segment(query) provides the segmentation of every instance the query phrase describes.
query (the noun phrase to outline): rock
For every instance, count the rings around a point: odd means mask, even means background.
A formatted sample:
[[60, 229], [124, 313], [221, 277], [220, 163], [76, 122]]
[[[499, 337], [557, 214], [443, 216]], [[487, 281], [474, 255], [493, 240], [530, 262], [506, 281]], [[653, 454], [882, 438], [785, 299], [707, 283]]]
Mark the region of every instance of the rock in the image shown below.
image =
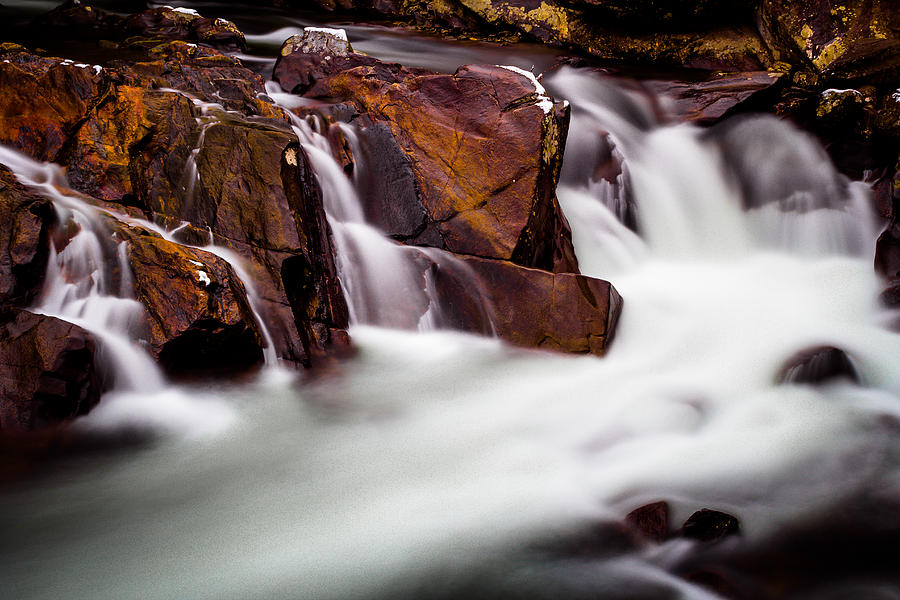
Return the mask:
[[444, 317], [456, 329], [479, 332], [493, 330], [497, 337], [518, 346], [574, 353], [604, 354], [613, 338], [617, 321], [622, 307], [622, 299], [612, 285], [606, 281], [569, 273], [555, 274], [540, 270], [525, 268], [506, 261], [459, 256], [481, 283], [480, 292], [488, 302], [488, 313], [491, 323], [483, 323], [485, 316], [473, 295], [472, 284], [445, 270], [437, 269], [433, 274], [437, 293], [445, 313]]
[[[367, 217], [391, 236], [408, 244], [432, 246], [463, 254], [508, 260], [524, 266], [560, 271], [577, 271], [568, 228], [555, 196], [568, 122], [568, 106], [552, 102], [532, 75], [508, 68], [467, 66], [450, 75], [413, 71], [388, 64], [353, 68], [318, 81], [307, 93], [307, 97], [350, 100], [380, 128], [363, 128], [362, 143], [376, 139], [377, 152], [370, 148], [369, 155], [379, 154], [392, 165], [384, 174], [393, 179], [382, 187], [396, 189], [396, 196], [368, 199]], [[389, 128], [394, 144], [385, 136]]]
[[666, 81], [653, 80], [646, 83], [655, 93], [663, 95], [672, 102], [672, 111], [677, 119], [696, 122], [702, 124], [708, 124], [716, 122], [743, 104], [751, 101], [763, 92], [772, 88], [783, 77], [782, 73], [762, 71], [740, 73], [718, 74], [704, 81], [698, 82]]
[[860, 378], [852, 362], [844, 351], [834, 347], [824, 346], [805, 350], [796, 354], [787, 360], [777, 376], [777, 381], [783, 383], [804, 384], [820, 384], [834, 379], [845, 378], [854, 383], [860, 383]]
[[134, 294], [147, 311], [147, 348], [169, 374], [233, 374], [261, 364], [263, 340], [248, 302], [243, 284], [226, 261], [208, 252], [183, 246], [167, 241], [155, 234], [136, 228], [120, 227], [117, 233], [128, 242], [128, 261], [133, 273]]
[[49, 252], [49, 239], [50, 229], [57, 219], [51, 202], [29, 191], [21, 185], [10, 170], [0, 164], [0, 252], [0, 307], [30, 305], [39, 292], [44, 278]]
[[132, 15], [124, 20], [122, 27], [123, 37], [137, 36], [158, 39], [192, 41], [206, 43], [228, 49], [246, 49], [246, 41], [242, 32], [231, 22], [221, 18], [211, 19], [203, 17], [193, 9], [181, 8], [173, 8], [168, 6], [148, 10]]
[[15, 49], [0, 52], [0, 144], [9, 145], [41, 161], [56, 161], [69, 137], [101, 98], [102, 90], [100, 77], [92, 66], [58, 59], [40, 57]]
[[694, 513], [684, 524], [679, 532], [682, 537], [707, 542], [716, 541], [731, 535], [738, 535], [740, 531], [739, 521], [734, 517], [726, 513], [708, 509], [703, 509]]
[[889, 1], [850, 0], [837, 4], [820, 0], [763, 0], [758, 7], [758, 19], [763, 36], [774, 52], [775, 59], [801, 65], [813, 72], [832, 79], [876, 78], [885, 80], [896, 79], [900, 65], [900, 11]]
[[900, 223], [895, 216], [890, 225], [881, 233], [876, 243], [876, 247], [874, 263], [876, 272], [890, 280], [900, 279]]
[[102, 384], [95, 358], [97, 344], [91, 334], [77, 326], [53, 317], [34, 314], [24, 310], [15, 309], [3, 317], [4, 322], [0, 327], [0, 430], [30, 430], [48, 427], [87, 413], [99, 400], [102, 389]]
[[652, 542], [661, 543], [668, 537], [669, 529], [669, 506], [667, 502], [661, 501], [642, 506], [630, 512], [625, 518], [625, 523], [640, 534], [644, 538]]
[[283, 43], [273, 71], [273, 80], [279, 83], [284, 90], [296, 94], [302, 94], [315, 82], [329, 75], [358, 66], [369, 66], [377, 64], [377, 60], [362, 54], [354, 52], [347, 38], [345, 30], [324, 28], [306, 27], [302, 34], [292, 36]]
[[694, 30], [711, 27], [717, 24], [741, 23], [751, 21], [755, 2], [748, 0], [739, 0], [735, 2], [715, 0], [569, 0], [566, 3], [599, 20], [614, 22], [621, 27], [640, 30], [659, 28], [688, 29]]
[[865, 133], [867, 116], [866, 111], [866, 103], [864, 95], [857, 89], [829, 89], [822, 92], [819, 97], [816, 109], [816, 116], [819, 126], [826, 130], [835, 131], [845, 135], [849, 133], [859, 135]]

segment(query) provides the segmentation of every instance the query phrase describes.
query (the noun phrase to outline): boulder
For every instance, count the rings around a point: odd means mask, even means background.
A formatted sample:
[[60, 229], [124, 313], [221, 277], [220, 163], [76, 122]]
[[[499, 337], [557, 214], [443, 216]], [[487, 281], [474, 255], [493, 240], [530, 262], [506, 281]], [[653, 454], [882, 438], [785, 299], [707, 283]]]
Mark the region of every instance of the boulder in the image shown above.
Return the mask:
[[381, 63], [374, 66], [352, 68], [318, 81], [305, 95], [309, 97], [352, 101], [374, 124], [362, 127], [361, 142], [369, 145], [368, 155], [378, 155], [391, 166], [382, 172], [392, 180], [381, 187], [395, 190], [390, 196], [366, 199], [367, 218], [389, 235], [408, 244], [437, 247], [461, 254], [508, 260], [521, 265], [560, 272], [577, 270], [569, 229], [555, 196], [568, 124], [568, 105], [552, 102], [532, 74], [514, 68], [465, 66], [452, 75], [421, 72]]
[[286, 91], [297, 94], [302, 94], [318, 80], [341, 71], [359, 66], [371, 66], [380, 62], [375, 59], [353, 51], [344, 30], [325, 28], [306, 27], [302, 34], [292, 36], [283, 43], [275, 64], [272, 78]]
[[829, 346], [821, 346], [799, 352], [786, 361], [780, 370], [776, 380], [782, 383], [804, 384], [819, 384], [835, 379], [843, 378], [856, 383], [860, 383], [860, 378], [851, 360], [843, 350]]
[[0, 252], [0, 308], [11, 305], [28, 306], [39, 292], [44, 278], [49, 252], [49, 242], [50, 230], [56, 219], [52, 203], [48, 200], [31, 192], [21, 185], [11, 171], [0, 164]]
[[[434, 283], [446, 322], [455, 329], [478, 332], [492, 331], [499, 338], [518, 346], [572, 353], [603, 355], [612, 341], [622, 306], [622, 299], [611, 284], [602, 280], [569, 273], [555, 274], [540, 270], [527, 268], [505, 261], [459, 256], [465, 265], [478, 278], [473, 281], [460, 280], [459, 275], [440, 268], [433, 271]], [[487, 312], [482, 309], [475, 294], [481, 295], [487, 302]]]
[[169, 374], [236, 373], [261, 363], [264, 343], [241, 281], [232, 268], [225, 260], [208, 252], [183, 246], [166, 240], [146, 230], [121, 226], [116, 233], [128, 242], [128, 262], [132, 271], [135, 296], [144, 307], [147, 319], [146, 339], [148, 350]]
[[73, 132], [102, 97], [104, 90], [103, 82], [97, 69], [88, 64], [74, 63], [68, 60], [41, 57], [25, 52], [20, 48], [0, 49], [0, 143], [12, 146], [39, 161], [56, 161]]
[[850, 0], [836, 4], [825, 0], [763, 0], [758, 7], [758, 20], [761, 32], [773, 51], [775, 59], [798, 65], [828, 79], [851, 79], [862, 78], [890, 80], [896, 79], [900, 65], [900, 12], [891, 0]]
[[736, 110], [742, 105], [762, 95], [763, 91], [770, 90], [783, 77], [782, 73], [766, 71], [755, 71], [740, 73], [716, 74], [708, 79], [699, 82], [651, 80], [645, 84], [657, 94], [663, 95], [671, 101], [671, 112], [675, 118], [702, 124], [710, 124], [721, 120], [726, 114]]
[[0, 430], [32, 430], [54, 425], [86, 413], [98, 402], [102, 391], [102, 383], [95, 357], [97, 343], [90, 333], [75, 325], [51, 316], [34, 314], [24, 310], [14, 309], [4, 313], [0, 333]]

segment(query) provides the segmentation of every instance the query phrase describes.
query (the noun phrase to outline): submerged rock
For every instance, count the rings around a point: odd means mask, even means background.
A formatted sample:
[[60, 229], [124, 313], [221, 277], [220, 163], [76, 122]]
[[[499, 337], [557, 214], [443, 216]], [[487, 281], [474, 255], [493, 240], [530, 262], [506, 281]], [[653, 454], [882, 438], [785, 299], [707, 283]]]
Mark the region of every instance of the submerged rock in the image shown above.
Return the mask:
[[736, 535], [740, 533], [740, 525], [738, 519], [731, 515], [718, 511], [707, 509], [703, 509], [694, 513], [684, 524], [679, 533], [683, 537], [705, 542], [716, 541], [731, 535]]
[[652, 542], [660, 543], [668, 537], [669, 531], [669, 506], [667, 502], [661, 501], [642, 506], [630, 512], [625, 518], [625, 523], [635, 530], [644, 538]]
[[433, 246], [461, 254], [508, 260], [521, 265], [560, 272], [577, 270], [569, 230], [555, 196], [568, 124], [568, 106], [551, 100], [532, 74], [513, 68], [464, 66], [451, 76], [383, 64], [352, 68], [320, 80], [306, 93], [309, 98], [326, 98], [352, 101], [375, 125], [363, 128], [362, 141], [382, 148], [376, 153], [392, 164], [384, 173], [393, 181], [380, 187], [396, 191], [387, 197], [367, 197], [367, 217], [393, 237], [412, 245]]
[[27, 311], [14, 309], [3, 314], [0, 326], [0, 430], [30, 430], [51, 426], [86, 413], [99, 401], [102, 384], [95, 358], [97, 347], [95, 339], [90, 333], [75, 325], [50, 316], [33, 314]]
[[776, 378], [778, 382], [800, 384], [819, 384], [835, 379], [844, 378], [852, 382], [859, 383], [860, 377], [851, 360], [843, 350], [829, 346], [822, 346], [801, 351], [787, 360]]

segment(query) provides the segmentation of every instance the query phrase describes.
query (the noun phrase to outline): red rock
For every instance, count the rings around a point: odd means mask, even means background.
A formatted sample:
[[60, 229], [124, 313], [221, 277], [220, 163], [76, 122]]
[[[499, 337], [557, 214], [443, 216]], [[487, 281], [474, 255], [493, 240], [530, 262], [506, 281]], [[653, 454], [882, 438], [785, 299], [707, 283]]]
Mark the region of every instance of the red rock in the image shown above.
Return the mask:
[[739, 73], [717, 74], [707, 80], [699, 82], [667, 81], [651, 80], [645, 84], [657, 94], [661, 94], [673, 101], [673, 110], [675, 118], [704, 124], [713, 123], [719, 120], [729, 112], [758, 96], [762, 92], [771, 88], [782, 78], [783, 74], [764, 71]]
[[[396, 190], [389, 198], [368, 198], [367, 214], [391, 236], [413, 245], [433, 246], [461, 254], [509, 260], [521, 265], [560, 272], [577, 270], [569, 230], [555, 197], [568, 121], [568, 108], [537, 93], [534, 84], [524, 75], [499, 67], [462, 66], [454, 75], [417, 72], [385, 64], [350, 69], [318, 81], [307, 93], [307, 97], [350, 100], [380, 128], [364, 127], [363, 142], [375, 138], [377, 151], [368, 152], [388, 156], [393, 168], [386, 172], [394, 179], [382, 187]], [[386, 135], [389, 128], [393, 143]]]
[[86, 413], [99, 401], [102, 385], [95, 358], [97, 345], [91, 334], [77, 326], [53, 317], [35, 314], [22, 310], [15, 310], [4, 315], [4, 322], [0, 327], [0, 430], [30, 430], [51, 426]]

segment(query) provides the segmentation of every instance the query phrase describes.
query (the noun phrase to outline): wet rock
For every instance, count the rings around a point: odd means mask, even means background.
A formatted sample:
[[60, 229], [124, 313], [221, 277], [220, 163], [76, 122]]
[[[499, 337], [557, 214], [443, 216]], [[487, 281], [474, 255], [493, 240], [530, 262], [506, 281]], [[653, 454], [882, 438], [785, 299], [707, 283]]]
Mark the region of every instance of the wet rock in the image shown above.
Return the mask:
[[[568, 125], [568, 106], [553, 102], [531, 75], [500, 67], [465, 66], [452, 75], [413, 71], [390, 65], [352, 68], [319, 81], [308, 91], [307, 97], [350, 100], [375, 123], [383, 124], [380, 130], [370, 127], [363, 140], [375, 138], [395, 166], [386, 173], [395, 179], [384, 187], [403, 184], [396, 195], [409, 205], [396, 206], [397, 197], [371, 198], [366, 211], [389, 235], [408, 244], [434, 246], [462, 254], [509, 260], [521, 265], [556, 271], [576, 271], [576, 265], [568, 228], [554, 194]], [[387, 127], [404, 157], [398, 154], [383, 134]], [[407, 214], [410, 218], [396, 218], [396, 214]]]
[[679, 532], [680, 536], [705, 542], [716, 541], [728, 536], [740, 534], [740, 525], [738, 519], [726, 513], [708, 509], [703, 509], [694, 513], [684, 524]]
[[614, 336], [616, 324], [622, 308], [622, 299], [612, 285], [606, 281], [568, 273], [555, 274], [540, 270], [525, 268], [509, 262], [461, 256], [462, 261], [478, 277], [481, 287], [476, 291], [488, 301], [490, 323], [483, 323], [485, 315], [474, 300], [471, 282], [455, 280], [452, 274], [439, 269], [433, 273], [437, 294], [445, 311], [445, 319], [456, 329], [479, 332], [493, 329], [496, 336], [517, 346], [573, 353], [604, 354]]
[[750, 22], [755, 2], [748, 0], [740, 0], [733, 2], [714, 0], [569, 0], [565, 3], [583, 11], [585, 15], [613, 22], [631, 29], [665, 28], [684, 29], [699, 29], [721, 24]]
[[857, 383], [861, 380], [852, 362], [845, 352], [837, 348], [828, 346], [823, 346], [802, 351], [788, 359], [780, 370], [776, 380], [781, 383], [808, 384], [817, 384], [840, 378], [844, 378]]
[[829, 78], [849, 79], [867, 77], [890, 79], [896, 78], [900, 64], [900, 14], [893, 2], [871, 2], [867, 0], [851, 0], [837, 4], [820, 0], [763, 0], [757, 10], [761, 33], [775, 53], [775, 59], [804, 66], [808, 70]]
[[232, 22], [219, 18], [211, 19], [202, 16], [193, 9], [165, 7], [160, 7], [132, 15], [124, 20], [122, 27], [124, 37], [135, 36], [173, 40], [181, 40], [207, 43], [228, 49], [246, 49], [246, 42], [244, 36]]
[[718, 74], [707, 80], [698, 82], [664, 81], [651, 81], [646, 83], [655, 93], [663, 95], [671, 101], [671, 110], [676, 118], [706, 124], [717, 122], [728, 113], [735, 110], [741, 105], [751, 101], [763, 92], [772, 88], [784, 76], [780, 72], [756, 71], [755, 72]]
[[819, 126], [827, 130], [832, 130], [844, 133], [852, 132], [856, 134], [863, 133], [865, 129], [866, 113], [866, 102], [864, 96], [858, 89], [829, 89], [822, 92], [819, 97], [816, 109], [816, 116]]
[[667, 502], [661, 501], [642, 506], [630, 512], [625, 518], [625, 523], [640, 534], [643, 538], [653, 542], [660, 543], [667, 538], [669, 531], [669, 506]]
[[17, 49], [0, 52], [0, 137], [0, 143], [9, 145], [40, 161], [54, 161], [58, 159], [65, 144], [74, 131], [101, 98], [103, 91], [102, 81], [97, 72], [91, 65], [51, 58], [40, 57]]
[[86, 413], [99, 401], [102, 385], [95, 357], [97, 345], [91, 334], [77, 326], [53, 317], [34, 314], [24, 310], [13, 309], [3, 315], [3, 322], [0, 326], [0, 430], [31, 430], [51, 426]]
[[315, 82], [329, 75], [358, 66], [370, 66], [380, 62], [363, 54], [354, 52], [347, 38], [344, 30], [323, 28], [306, 27], [302, 34], [292, 36], [283, 43], [273, 71], [273, 80], [279, 83], [284, 90], [296, 94], [302, 94]]
[[146, 310], [147, 320], [146, 339], [149, 351], [169, 374], [233, 374], [261, 363], [263, 341], [247, 299], [244, 287], [230, 265], [222, 259], [208, 252], [179, 245], [144, 230], [120, 227], [118, 233], [128, 241], [128, 261], [133, 273], [134, 293]]
[[21, 185], [10, 170], [0, 164], [0, 307], [11, 305], [27, 306], [34, 300], [42, 284], [49, 254], [49, 237], [50, 229], [56, 219], [51, 202], [29, 191]]

